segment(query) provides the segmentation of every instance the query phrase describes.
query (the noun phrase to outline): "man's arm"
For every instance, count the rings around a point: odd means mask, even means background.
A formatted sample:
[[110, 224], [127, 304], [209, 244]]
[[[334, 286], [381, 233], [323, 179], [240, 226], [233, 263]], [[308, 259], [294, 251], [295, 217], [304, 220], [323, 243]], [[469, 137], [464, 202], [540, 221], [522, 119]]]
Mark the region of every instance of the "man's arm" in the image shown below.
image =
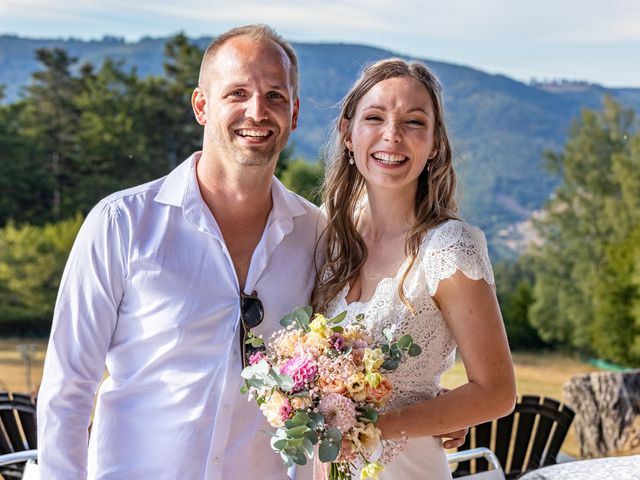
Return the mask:
[[116, 324], [118, 307], [123, 293], [126, 263], [124, 244], [118, 223], [119, 218], [115, 207], [102, 201], [89, 214], [78, 234], [66, 265], [57, 299], [41, 385], [38, 398], [38, 426], [39, 462], [43, 478], [50, 480], [87, 479], [87, 465], [88, 429], [96, 391], [103, 375], [106, 356]]

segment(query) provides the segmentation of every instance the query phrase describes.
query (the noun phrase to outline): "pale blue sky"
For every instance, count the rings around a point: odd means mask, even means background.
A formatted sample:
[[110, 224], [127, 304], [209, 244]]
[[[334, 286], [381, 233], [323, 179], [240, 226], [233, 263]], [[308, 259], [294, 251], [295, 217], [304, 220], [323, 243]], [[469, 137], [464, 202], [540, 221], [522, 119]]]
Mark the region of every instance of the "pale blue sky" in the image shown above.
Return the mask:
[[640, 0], [634, 0], [448, 0], [186, 0], [0, 0], [0, 32], [32, 37], [55, 37], [100, 38], [104, 35], [122, 36], [131, 41], [144, 36], [165, 36], [182, 30], [191, 37], [216, 35], [233, 26], [249, 23], [269, 23], [291, 41], [363, 43], [418, 57], [461, 64], [527, 81], [534, 77], [540, 80], [564, 78], [618, 86], [640, 87]]

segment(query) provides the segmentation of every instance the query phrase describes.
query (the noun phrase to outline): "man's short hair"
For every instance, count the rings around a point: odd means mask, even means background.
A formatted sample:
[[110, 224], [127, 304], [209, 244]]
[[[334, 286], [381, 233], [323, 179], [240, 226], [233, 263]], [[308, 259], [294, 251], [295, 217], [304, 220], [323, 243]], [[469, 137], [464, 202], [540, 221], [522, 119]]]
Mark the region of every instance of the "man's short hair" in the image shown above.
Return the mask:
[[293, 98], [297, 98], [299, 89], [298, 82], [299, 75], [298, 70], [298, 62], [296, 53], [290, 44], [272, 28], [263, 24], [256, 24], [237, 27], [232, 29], [215, 38], [209, 45], [204, 53], [199, 74], [198, 85], [202, 88], [204, 88], [203, 84], [206, 68], [222, 45], [228, 40], [235, 37], [246, 36], [257, 41], [272, 41], [281, 47], [284, 51], [290, 61], [289, 78], [292, 88]]

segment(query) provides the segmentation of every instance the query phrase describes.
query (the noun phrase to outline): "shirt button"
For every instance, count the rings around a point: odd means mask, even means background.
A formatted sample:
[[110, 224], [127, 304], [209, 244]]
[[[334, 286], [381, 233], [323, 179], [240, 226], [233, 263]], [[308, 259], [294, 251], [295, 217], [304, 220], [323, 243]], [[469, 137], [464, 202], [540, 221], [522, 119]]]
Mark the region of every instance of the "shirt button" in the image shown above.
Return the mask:
[[218, 457], [214, 457], [213, 460], [213, 464], [218, 465], [220, 462], [220, 458]]

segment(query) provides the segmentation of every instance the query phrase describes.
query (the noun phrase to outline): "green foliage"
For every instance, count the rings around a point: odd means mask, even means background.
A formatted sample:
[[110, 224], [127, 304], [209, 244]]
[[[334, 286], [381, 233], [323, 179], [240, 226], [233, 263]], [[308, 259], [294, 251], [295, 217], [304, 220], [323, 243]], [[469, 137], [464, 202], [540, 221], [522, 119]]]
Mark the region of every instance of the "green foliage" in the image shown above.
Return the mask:
[[286, 167], [281, 170], [280, 179], [286, 187], [318, 205], [321, 201], [320, 192], [324, 171], [322, 162], [311, 163], [299, 158], [286, 161]]
[[640, 184], [640, 136], [633, 111], [625, 109], [610, 99], [605, 99], [603, 112], [584, 111], [581, 120], [573, 125], [563, 153], [547, 155], [548, 165], [562, 180], [537, 226], [545, 242], [534, 254], [533, 262], [535, 275], [534, 300], [530, 310], [531, 322], [545, 340], [566, 343], [577, 348], [626, 365], [637, 365], [640, 361], [639, 337], [640, 333], [640, 318], [637, 314], [638, 286], [635, 270], [638, 252], [636, 232], [640, 226], [640, 201], [638, 195]]
[[529, 309], [533, 301], [533, 284], [534, 280], [530, 257], [524, 256], [514, 262], [499, 262], [495, 264], [494, 271], [497, 289], [497, 294], [511, 350], [529, 350], [539, 348], [545, 345], [534, 327], [529, 322]]
[[5, 324], [0, 329], [5, 331], [11, 320], [24, 320], [28, 319], [39, 322], [39, 332], [48, 329], [63, 269], [71, 247], [83, 220], [81, 214], [73, 218], [39, 227], [31, 225], [17, 226], [11, 221], [4, 228], [0, 229], [0, 317]]

